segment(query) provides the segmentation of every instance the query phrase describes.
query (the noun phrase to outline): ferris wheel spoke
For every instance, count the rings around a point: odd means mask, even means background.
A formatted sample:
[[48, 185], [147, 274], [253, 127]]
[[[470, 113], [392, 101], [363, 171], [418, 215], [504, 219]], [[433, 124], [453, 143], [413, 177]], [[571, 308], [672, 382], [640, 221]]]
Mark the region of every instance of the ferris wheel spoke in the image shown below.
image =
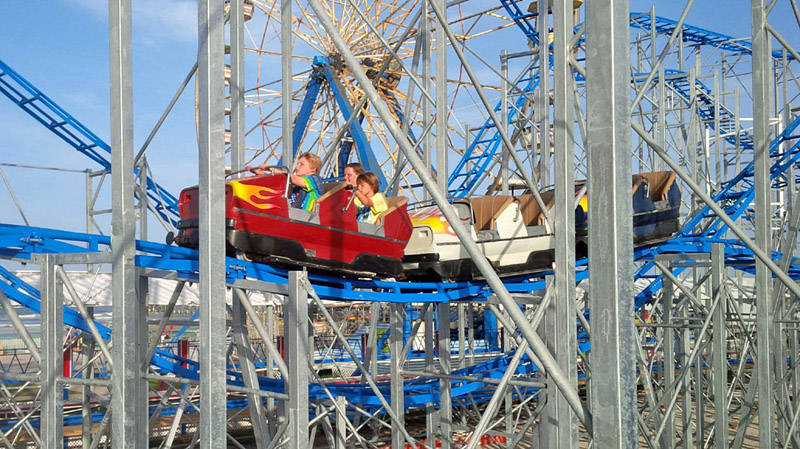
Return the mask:
[[[294, 131], [293, 151], [311, 152], [320, 156], [324, 164], [320, 172], [328, 176], [339, 175], [342, 163], [359, 160], [386, 180], [399, 178], [406, 187], [419, 185], [419, 179], [410, 164], [399, 165], [399, 145], [371, 101], [363, 101], [366, 88], [357, 82], [354, 71], [361, 69], [366, 72], [397, 125], [408, 132], [407, 138], [420, 156], [437, 137], [425, 136], [437, 128], [425, 120], [425, 114], [436, 109], [432, 78], [426, 82], [418, 65], [422, 52], [433, 54], [436, 43], [445, 41], [435, 35], [436, 23], [429, 38], [421, 41], [419, 17], [423, 17], [421, 0], [319, 0], [324, 14], [331, 19], [361, 67], [348, 67], [307, 1], [296, 0], [292, 5], [291, 59], [295, 70], [292, 80], [291, 106]], [[281, 163], [284, 108], [282, 70], [286, 56], [281, 56], [281, 2], [277, 0], [253, 0], [255, 14], [247, 24], [246, 75], [245, 98], [246, 148], [248, 160], [272, 164]], [[474, 107], [464, 107], [457, 97], [476, 103], [471, 97], [473, 86], [461, 81], [463, 69], [443, 86], [448, 89], [446, 110], [448, 119], [445, 135], [447, 151], [454, 155], [462, 153], [465, 142], [464, 125], [457, 115], [466, 114], [473, 118], [480, 112]], [[466, 46], [466, 41], [499, 28], [483, 26], [483, 19], [475, 14], [462, 14], [462, 5], [452, 8], [451, 22], [465, 38], [456, 45]], [[402, 193], [415, 198], [420, 195], [412, 189]], [[333, 93], [337, 85], [342, 95], [337, 98]], [[512, 23], [505, 19], [501, 27]]]

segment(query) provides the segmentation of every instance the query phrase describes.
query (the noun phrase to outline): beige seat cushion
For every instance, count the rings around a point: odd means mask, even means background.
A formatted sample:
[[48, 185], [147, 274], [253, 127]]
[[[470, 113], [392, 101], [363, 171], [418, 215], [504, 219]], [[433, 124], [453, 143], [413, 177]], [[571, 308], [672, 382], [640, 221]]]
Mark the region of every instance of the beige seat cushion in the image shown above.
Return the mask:
[[480, 197], [469, 199], [472, 205], [475, 222], [475, 227], [476, 231], [487, 230], [494, 230], [494, 222], [501, 212], [513, 202], [512, 196], [502, 195], [493, 196]]
[[324, 182], [322, 186], [323, 188], [323, 194], [328, 192], [335, 188], [339, 188], [343, 182], [341, 181], [334, 181], [330, 182]]

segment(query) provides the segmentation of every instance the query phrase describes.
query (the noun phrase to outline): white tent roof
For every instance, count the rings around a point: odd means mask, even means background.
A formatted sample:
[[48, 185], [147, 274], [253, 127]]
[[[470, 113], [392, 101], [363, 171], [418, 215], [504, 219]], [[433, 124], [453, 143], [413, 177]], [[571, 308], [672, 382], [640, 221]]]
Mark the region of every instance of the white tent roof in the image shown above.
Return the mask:
[[[111, 273], [92, 273], [71, 271], [67, 272], [70, 282], [86, 304], [99, 306], [111, 306]], [[149, 296], [147, 301], [148, 305], [164, 305], [168, 304], [178, 281], [156, 278], [148, 278]], [[199, 291], [196, 283], [187, 283], [184, 287], [176, 305], [199, 305]], [[250, 299], [254, 306], [273, 305], [283, 304], [283, 296], [264, 292], [251, 292]], [[40, 289], [40, 271], [18, 271], [14, 274], [33, 287]], [[226, 293], [226, 302], [230, 305], [232, 292], [229, 288]], [[65, 288], [64, 293], [67, 302], [72, 302], [68, 292]]]

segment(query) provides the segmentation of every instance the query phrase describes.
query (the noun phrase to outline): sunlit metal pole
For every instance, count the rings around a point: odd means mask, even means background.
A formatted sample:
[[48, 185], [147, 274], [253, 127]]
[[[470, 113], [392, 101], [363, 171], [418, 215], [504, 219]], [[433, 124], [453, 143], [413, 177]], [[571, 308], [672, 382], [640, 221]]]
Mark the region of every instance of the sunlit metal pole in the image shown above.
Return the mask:
[[[554, 74], [553, 93], [554, 104], [553, 117], [553, 128], [555, 200], [554, 209], [555, 263], [555, 296], [554, 351], [556, 359], [566, 372], [570, 384], [577, 389], [577, 335], [576, 326], [575, 253], [574, 176], [575, 168], [574, 115], [575, 101], [572, 71], [569, 62], [569, 43], [573, 35], [573, 0], [553, 0], [553, 70]], [[548, 388], [548, 406], [553, 401], [551, 412], [556, 424], [553, 430], [557, 437], [555, 448], [575, 448], [578, 444], [578, 432], [577, 421], [563, 394], [552, 395]]]
[[147, 429], [147, 385], [141, 373], [141, 331], [136, 328], [147, 325], [140, 321], [141, 307], [136, 294], [135, 249], [134, 169], [132, 73], [131, 0], [109, 0], [109, 13], [111, 153], [112, 159], [112, 221], [111, 225], [112, 269], [112, 320], [114, 324], [112, 355], [112, 383], [111, 410], [113, 417], [111, 428], [112, 448], [146, 447], [148, 439]]
[[599, 448], [618, 449], [638, 447], [636, 379], [636, 334], [634, 323], [632, 198], [631, 193], [632, 167], [631, 163], [630, 100], [629, 9], [627, 0], [587, 1], [586, 8], [586, 33], [588, 192], [589, 215], [591, 220], [588, 232], [590, 277], [589, 288], [589, 303], [592, 322], [591, 334], [592, 348], [590, 356], [592, 375], [589, 388], [591, 409], [594, 420], [593, 445]]
[[226, 345], [220, 343], [226, 339], [225, 272], [224, 202], [225, 198], [224, 173], [224, 32], [222, 0], [200, 0], [198, 4], [198, 27], [199, 41], [198, 64], [199, 104], [199, 261], [200, 331], [200, 422], [198, 426], [201, 447], [209, 449], [226, 447], [226, 408], [219, 406], [226, 402], [226, 382], [220, 381], [225, 378]]
[[[753, 150], [755, 195], [754, 200], [755, 244], [759, 249], [768, 251], [771, 247], [770, 216], [771, 212], [770, 195], [769, 115], [770, 95], [770, 55], [769, 34], [766, 29], [766, 0], [751, 0], [753, 48], [752, 58], [753, 70], [753, 126], [754, 146]], [[774, 447], [776, 434], [775, 407], [773, 398], [774, 388], [773, 346], [774, 308], [773, 297], [770, 292], [771, 288], [770, 275], [767, 265], [760, 260], [756, 260], [756, 274], [755, 278], [757, 315], [757, 329], [756, 367], [758, 382], [759, 447], [763, 449]]]
[[[230, 96], [230, 127], [231, 133], [230, 154], [231, 172], [236, 173], [243, 169], [245, 164], [245, 104], [244, 100], [245, 82], [244, 51], [244, 0], [230, 0], [230, 63], [231, 67]], [[236, 177], [241, 177], [245, 173], [239, 173]]]
[[282, 164], [287, 167], [293, 167], [293, 127], [294, 119], [292, 111], [292, 64], [293, 60], [292, 49], [292, 0], [280, 0], [281, 12], [281, 67], [282, 135], [283, 148], [282, 159]]
[[[506, 309], [541, 362], [543, 368], [552, 378], [559, 389], [564, 395], [580, 420], [589, 431], [592, 427], [591, 415], [582, 402], [576, 389], [570, 386], [566, 376], [534, 329], [509, 293], [464, 226], [459, 224], [460, 220], [457, 213], [437, 187], [435, 182], [409, 144], [389, 109], [360, 66], [359, 62], [345, 42], [326, 12], [317, 0], [309, 0], [310, 5], [327, 33], [332, 40], [378, 113], [386, 127], [394, 138], [435, 202], [439, 206], [448, 222], [454, 224], [453, 229], [480, 272]], [[435, 11], [439, 7], [434, 2], [429, 4]], [[447, 23], [439, 20], [439, 26], [446, 27]], [[437, 18], [443, 16], [442, 11], [437, 11]]]

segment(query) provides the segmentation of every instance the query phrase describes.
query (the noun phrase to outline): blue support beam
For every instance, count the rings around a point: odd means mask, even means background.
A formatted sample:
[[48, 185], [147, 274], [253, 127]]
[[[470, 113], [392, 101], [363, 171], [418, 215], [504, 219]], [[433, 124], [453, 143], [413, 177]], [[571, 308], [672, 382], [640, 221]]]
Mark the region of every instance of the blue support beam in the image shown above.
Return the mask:
[[[359, 155], [359, 159], [365, 170], [375, 173], [378, 178], [381, 190], [386, 187], [388, 183], [379, 163], [375, 157], [374, 153], [359, 120], [354, 119], [351, 122], [348, 130], [352, 137]], [[331, 69], [327, 59], [319, 56], [314, 59], [316, 65], [319, 62], [322, 66], [322, 72], [327, 80], [336, 101], [345, 119], [349, 119], [354, 113], [353, 108], [336, 76]]]
[[[110, 154], [110, 146], [70, 114], [0, 59], [0, 91], [15, 104], [77, 151], [83, 154], [101, 166], [103, 170], [111, 170], [111, 164], [108, 158]], [[175, 197], [147, 176], [147, 197], [153, 202], [155, 209], [164, 220], [175, 224], [179, 218], [178, 201]], [[138, 168], [134, 169], [138, 175]]]
[[[471, 141], [464, 154], [449, 176], [448, 181], [448, 192], [451, 197], [460, 198], [468, 196], [472, 191], [481, 176], [486, 170], [500, 147], [501, 137], [493, 121], [488, 119], [476, 135], [475, 139]], [[516, 82], [514, 91], [516, 98], [509, 104], [507, 114], [509, 124], [513, 122], [529, 96], [539, 85], [539, 66], [531, 63]], [[502, 106], [502, 101], [494, 107], [495, 112], [499, 112]]]
[[[487, 120], [467, 149], [448, 179], [449, 195], [457, 198], [469, 195], [473, 188], [496, 154], [501, 140], [492, 120]], [[710, 46], [738, 54], [751, 54], [751, 42], [684, 24], [681, 29], [684, 41]], [[512, 0], [500, 0], [501, 4], [523, 33], [533, 44], [538, 45], [540, 38], [532, 21], [539, 13], [522, 12], [518, 3]], [[696, 112], [703, 118], [713, 122], [714, 114], [714, 101], [710, 90], [699, 81], [695, 81], [700, 106]], [[720, 112], [720, 132], [730, 142], [735, 144], [736, 137], [733, 133], [736, 129], [736, 123], [731, 112], [721, 107]], [[687, 77], [675, 76], [678, 72], [667, 70], [668, 82], [688, 100], [691, 87]], [[649, 30], [654, 18], [649, 14], [633, 12], [630, 15], [630, 27]], [[529, 77], [524, 76], [517, 83], [516, 98], [515, 102], [517, 108], [529, 93], [538, 88], [538, 82], [534, 85], [524, 83]], [[657, 33], [670, 35], [677, 26], [677, 21], [655, 16], [655, 26]], [[752, 148], [752, 136], [748, 133], [739, 133], [739, 145], [746, 149]], [[517, 110], [514, 106], [509, 106], [509, 123]], [[783, 53], [777, 50], [772, 57], [783, 58]], [[530, 66], [525, 72], [526, 76], [533, 70]], [[645, 78], [634, 76], [634, 82]], [[494, 109], [499, 112], [500, 104]], [[583, 37], [576, 44], [581, 45]], [[575, 27], [576, 33], [581, 25]], [[535, 76], [538, 81], [538, 72]]]
[[293, 146], [292, 153], [292, 160], [296, 159], [297, 153], [301, 142], [304, 135], [317, 100], [321, 86], [325, 79], [321, 73], [319, 66], [315, 65], [312, 70], [312, 74], [306, 88], [306, 92], [301, 106], [295, 120], [292, 136], [292, 142]]
[[[328, 58], [321, 56], [314, 56], [312, 74], [306, 89], [306, 93], [296, 119], [293, 134], [293, 157], [299, 150], [300, 143], [305, 133], [314, 110], [323, 83], [327, 83], [345, 120], [349, 120], [354, 111], [337, 77], [331, 69]], [[354, 142], [359, 155], [359, 159], [365, 170], [375, 173], [382, 188], [386, 187], [388, 184], [379, 163], [376, 159], [370, 143], [361, 125], [364, 116], [360, 116], [351, 121], [345, 136], [346, 141], [342, 143], [338, 160], [340, 165], [348, 160], [352, 146]]]

